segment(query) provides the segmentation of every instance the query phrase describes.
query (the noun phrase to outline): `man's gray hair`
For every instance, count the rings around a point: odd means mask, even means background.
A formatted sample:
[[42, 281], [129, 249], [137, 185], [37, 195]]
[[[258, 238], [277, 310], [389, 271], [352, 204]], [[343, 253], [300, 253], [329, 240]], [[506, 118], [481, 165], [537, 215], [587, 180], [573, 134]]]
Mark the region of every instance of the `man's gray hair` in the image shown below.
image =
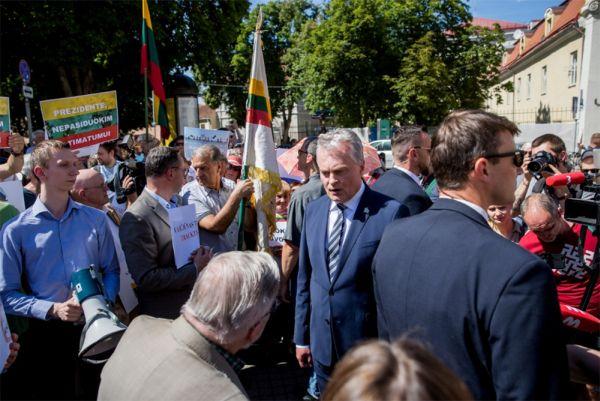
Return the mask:
[[529, 209], [534, 208], [544, 210], [554, 217], [560, 217], [559, 207], [558, 203], [545, 193], [533, 193], [526, 198], [523, 202], [521, 206], [521, 215], [525, 216]]
[[273, 257], [266, 253], [247, 251], [243, 252], [235, 251], [220, 254], [213, 258], [200, 274], [195, 284], [189, 299], [183, 307], [183, 311], [192, 315], [213, 332], [221, 344], [226, 344], [236, 339], [261, 320], [270, 310], [273, 304], [279, 288], [280, 275], [278, 266]]
[[203, 157], [208, 156], [212, 162], [222, 161], [224, 158], [226, 161], [226, 157], [222, 154], [220, 150], [216, 145], [207, 144], [199, 147], [194, 150], [192, 155], [192, 159], [199, 157]]
[[357, 134], [351, 130], [347, 129], [338, 129], [333, 131], [320, 135], [318, 141], [318, 149], [330, 150], [337, 149], [341, 143], [346, 143], [351, 147], [350, 157], [359, 165], [364, 165], [363, 145], [361, 140]]

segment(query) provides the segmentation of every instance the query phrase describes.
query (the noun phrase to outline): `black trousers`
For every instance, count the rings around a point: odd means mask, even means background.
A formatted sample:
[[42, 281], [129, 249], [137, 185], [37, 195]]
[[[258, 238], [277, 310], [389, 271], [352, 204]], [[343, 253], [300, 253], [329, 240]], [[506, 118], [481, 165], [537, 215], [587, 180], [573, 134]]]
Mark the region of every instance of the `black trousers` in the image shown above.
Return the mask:
[[1, 376], [2, 399], [61, 400], [96, 400], [102, 365], [93, 365], [82, 361], [77, 357], [82, 326], [56, 320], [44, 321], [30, 318], [28, 330], [20, 336], [19, 342], [21, 346], [16, 362]]

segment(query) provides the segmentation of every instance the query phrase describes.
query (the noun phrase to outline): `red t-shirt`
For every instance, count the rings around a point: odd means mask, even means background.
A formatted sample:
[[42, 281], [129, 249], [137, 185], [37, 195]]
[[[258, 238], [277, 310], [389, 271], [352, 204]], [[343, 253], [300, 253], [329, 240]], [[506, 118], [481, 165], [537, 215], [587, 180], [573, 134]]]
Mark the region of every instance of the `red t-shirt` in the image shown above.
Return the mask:
[[[542, 243], [534, 232], [528, 231], [519, 242], [522, 247], [544, 259], [551, 267], [557, 286], [559, 302], [578, 308], [586, 289], [590, 274], [588, 269], [584, 266], [579, 256], [579, 234], [582, 226], [576, 223], [567, 232], [560, 235], [551, 243]], [[593, 259], [598, 239], [588, 229], [583, 251], [585, 264], [589, 266]], [[600, 280], [597, 280], [593, 294], [586, 311], [600, 318]]]

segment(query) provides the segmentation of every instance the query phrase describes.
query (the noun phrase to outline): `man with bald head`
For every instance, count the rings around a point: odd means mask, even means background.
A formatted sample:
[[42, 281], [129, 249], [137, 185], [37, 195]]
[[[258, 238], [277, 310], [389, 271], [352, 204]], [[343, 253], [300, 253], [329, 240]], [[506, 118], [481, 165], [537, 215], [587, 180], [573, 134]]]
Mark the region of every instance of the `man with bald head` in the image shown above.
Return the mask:
[[80, 170], [71, 192], [71, 197], [78, 202], [97, 209], [104, 210], [104, 206], [109, 202], [107, 191], [107, 186], [102, 175], [97, 171], [93, 169], [83, 169], [85, 170]]
[[130, 311], [137, 303], [132, 287], [133, 280], [128, 270], [124, 252], [121, 243], [119, 236], [119, 228], [121, 221], [120, 215], [116, 211], [109, 202], [108, 189], [103, 176], [99, 172], [93, 169], [80, 170], [72, 189], [71, 194], [72, 199], [87, 206], [104, 211], [108, 218], [108, 223], [112, 236], [121, 272], [119, 295], [124, 305], [126, 311]]
[[[526, 198], [522, 206], [522, 216], [530, 229], [521, 240], [519, 245], [544, 259], [550, 266], [557, 285], [559, 302], [574, 307], [581, 308], [583, 296], [590, 279], [590, 271], [589, 266], [594, 258], [594, 254], [598, 240], [597, 235], [588, 231], [587, 227], [579, 224], [570, 225], [561, 215], [557, 204], [548, 195], [541, 193], [535, 193]], [[600, 282], [597, 281], [590, 301], [586, 311], [600, 318]], [[580, 253], [580, 244], [583, 244], [583, 257]]]

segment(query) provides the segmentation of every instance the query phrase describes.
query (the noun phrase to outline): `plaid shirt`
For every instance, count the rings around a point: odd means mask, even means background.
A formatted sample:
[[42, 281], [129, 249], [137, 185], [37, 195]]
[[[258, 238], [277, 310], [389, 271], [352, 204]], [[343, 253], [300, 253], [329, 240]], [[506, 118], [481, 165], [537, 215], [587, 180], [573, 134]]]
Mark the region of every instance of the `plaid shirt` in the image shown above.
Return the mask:
[[205, 337], [208, 342], [215, 347], [216, 351], [221, 355], [234, 370], [236, 373], [240, 371], [244, 367], [245, 363], [239, 358], [229, 352], [217, 344], [211, 341]]

